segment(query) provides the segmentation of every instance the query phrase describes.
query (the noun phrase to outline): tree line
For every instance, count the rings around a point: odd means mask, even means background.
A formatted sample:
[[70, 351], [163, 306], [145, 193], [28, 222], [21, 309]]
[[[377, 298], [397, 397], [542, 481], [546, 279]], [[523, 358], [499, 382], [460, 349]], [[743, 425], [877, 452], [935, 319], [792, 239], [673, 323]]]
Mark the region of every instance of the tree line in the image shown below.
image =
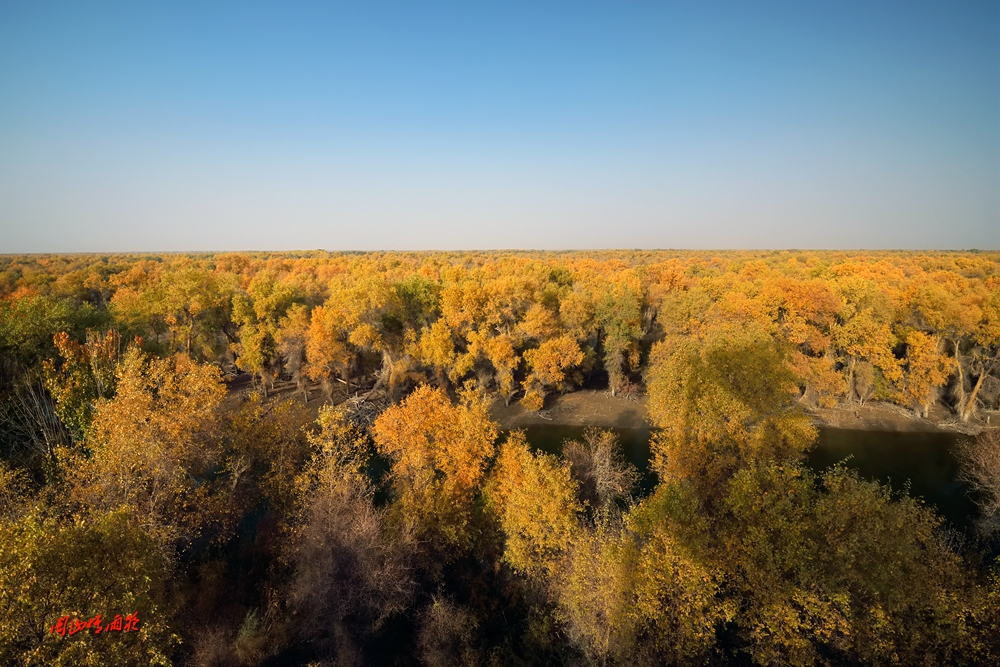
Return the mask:
[[665, 337], [697, 338], [705, 328], [750, 322], [787, 344], [805, 404], [829, 406], [844, 402], [890, 401], [924, 415], [937, 403], [966, 421], [982, 408], [1000, 407], [997, 354], [1000, 337], [1000, 278], [997, 253], [910, 253], [758, 252], [698, 253], [625, 251], [582, 253], [341, 253], [120, 256], [9, 256], [0, 258], [0, 326], [7, 384], [18, 375], [11, 364], [26, 368], [54, 355], [52, 334], [64, 330], [81, 343], [87, 330], [114, 330], [127, 339], [141, 335], [145, 350], [161, 355], [178, 353], [250, 373], [266, 392], [279, 377], [296, 382], [304, 395], [315, 385], [330, 399], [377, 385], [393, 396], [424, 381], [454, 390], [471, 377], [509, 401], [517, 398], [530, 409], [541, 409], [548, 394], [573, 388], [597, 374], [606, 378], [612, 392], [633, 391], [652, 343]]

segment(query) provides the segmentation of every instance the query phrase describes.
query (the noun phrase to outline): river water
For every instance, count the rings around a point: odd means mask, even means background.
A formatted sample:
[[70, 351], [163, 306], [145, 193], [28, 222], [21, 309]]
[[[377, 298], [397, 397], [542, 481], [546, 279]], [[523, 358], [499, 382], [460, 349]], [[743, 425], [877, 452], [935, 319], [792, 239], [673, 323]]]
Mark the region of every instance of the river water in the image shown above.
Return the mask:
[[[976, 516], [976, 507], [967, 494], [967, 488], [956, 479], [958, 463], [954, 453], [956, 445], [966, 436], [945, 432], [889, 432], [841, 429], [823, 427], [819, 429], [818, 442], [808, 455], [808, 464], [818, 471], [840, 462], [858, 471], [863, 478], [890, 484], [896, 491], [907, 491], [910, 495], [922, 498], [954, 527], [965, 530]], [[641, 492], [648, 493], [655, 483], [655, 477], [647, 470], [650, 454], [649, 441], [653, 431], [649, 429], [616, 429], [625, 457], [642, 472]], [[535, 448], [550, 453], [559, 453], [565, 439], [580, 439], [586, 427], [540, 425], [526, 428], [528, 440]]]

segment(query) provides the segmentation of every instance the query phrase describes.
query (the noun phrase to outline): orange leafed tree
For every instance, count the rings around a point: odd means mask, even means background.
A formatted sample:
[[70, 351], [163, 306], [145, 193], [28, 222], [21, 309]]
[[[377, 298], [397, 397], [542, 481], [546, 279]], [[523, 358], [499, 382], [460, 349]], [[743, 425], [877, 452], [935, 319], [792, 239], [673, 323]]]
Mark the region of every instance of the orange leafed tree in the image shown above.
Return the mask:
[[543, 342], [538, 348], [527, 351], [523, 354], [531, 371], [526, 381], [526, 393], [521, 403], [531, 410], [540, 410], [543, 406], [546, 392], [551, 388], [563, 389], [567, 370], [580, 364], [584, 358], [584, 354], [577, 342], [566, 334]]
[[948, 358], [940, 352], [940, 344], [937, 338], [920, 331], [912, 331], [906, 335], [905, 341], [907, 346], [906, 365], [906, 372], [903, 379], [905, 397], [918, 407], [922, 416], [927, 418], [930, 407], [937, 397], [936, 390], [947, 382], [950, 365]]
[[220, 462], [221, 443], [216, 433], [219, 411], [226, 390], [216, 366], [198, 364], [183, 355], [161, 359], [149, 359], [133, 345], [126, 353], [117, 370], [117, 393], [112, 400], [99, 401], [86, 445], [90, 452], [90, 457], [75, 456], [67, 462], [75, 498], [86, 507], [103, 512], [129, 506], [146, 527], [166, 538], [192, 539], [212, 519], [216, 505], [209, 473]]
[[399, 404], [386, 409], [375, 422], [373, 432], [376, 447], [379, 453], [392, 461], [391, 475], [401, 521], [417, 525], [422, 532], [436, 535], [446, 543], [459, 548], [467, 547], [472, 541], [476, 493], [482, 481], [487, 462], [493, 454], [498, 428], [489, 418], [485, 399], [471, 387], [462, 390], [459, 404], [453, 404], [442, 390], [422, 385]]

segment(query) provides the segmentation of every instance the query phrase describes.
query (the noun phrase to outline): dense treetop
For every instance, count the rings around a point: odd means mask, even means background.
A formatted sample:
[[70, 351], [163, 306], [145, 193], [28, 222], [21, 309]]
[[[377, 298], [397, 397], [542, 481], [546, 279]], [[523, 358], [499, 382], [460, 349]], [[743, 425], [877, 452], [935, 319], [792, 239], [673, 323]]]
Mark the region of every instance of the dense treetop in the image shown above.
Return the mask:
[[998, 399], [993, 361], [1000, 338], [1000, 254], [984, 252], [868, 252], [763, 251], [759, 252], [597, 251], [593, 252], [339, 253], [0, 256], [0, 342], [9, 360], [29, 365], [52, 353], [52, 334], [64, 330], [82, 343], [85, 331], [114, 329], [126, 338], [141, 335], [146, 349], [160, 354], [179, 352], [253, 374], [266, 388], [280, 375], [298, 380], [304, 391], [309, 381], [321, 383], [329, 398], [338, 382], [346, 389], [375, 379], [393, 394], [423, 380], [456, 387], [471, 376], [509, 401], [516, 396], [530, 409], [541, 409], [547, 394], [572, 388], [596, 373], [606, 373], [613, 391], [630, 390], [653, 342], [678, 336], [701, 339], [716, 327], [754, 325], [785, 342], [807, 404], [833, 405], [840, 401], [888, 400], [925, 414], [939, 398], [964, 420]]
[[[349, 665], [986, 664], [1000, 660], [1000, 567], [994, 562], [1000, 440], [990, 429], [968, 446], [966, 476], [981, 493], [982, 531], [959, 536], [923, 503], [839, 466], [816, 472], [803, 464], [817, 434], [806, 410], [881, 399], [923, 416], [933, 410], [976, 428], [1000, 406], [1000, 252], [611, 252], [331, 253], [0, 256], [0, 535], [0, 662], [7, 664]], [[613, 395], [648, 394], [654, 488], [641, 494], [636, 470], [622, 458], [614, 433], [592, 429], [554, 455], [534, 451], [524, 432], [503, 433], [490, 417], [490, 401], [519, 401], [530, 411], [582, 385], [608, 387]], [[60, 618], [90, 621], [98, 613], [142, 618], [135, 633], [54, 632]]]

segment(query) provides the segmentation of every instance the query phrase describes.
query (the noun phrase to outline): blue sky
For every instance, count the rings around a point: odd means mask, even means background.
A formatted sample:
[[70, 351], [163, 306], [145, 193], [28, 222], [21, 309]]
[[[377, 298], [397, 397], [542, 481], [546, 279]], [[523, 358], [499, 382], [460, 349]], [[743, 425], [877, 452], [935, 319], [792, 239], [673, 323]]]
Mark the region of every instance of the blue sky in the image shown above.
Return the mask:
[[350, 3], [213, 4], [0, 2], [0, 252], [274, 249], [682, 248], [1000, 248], [1000, 4], [990, 3]]

